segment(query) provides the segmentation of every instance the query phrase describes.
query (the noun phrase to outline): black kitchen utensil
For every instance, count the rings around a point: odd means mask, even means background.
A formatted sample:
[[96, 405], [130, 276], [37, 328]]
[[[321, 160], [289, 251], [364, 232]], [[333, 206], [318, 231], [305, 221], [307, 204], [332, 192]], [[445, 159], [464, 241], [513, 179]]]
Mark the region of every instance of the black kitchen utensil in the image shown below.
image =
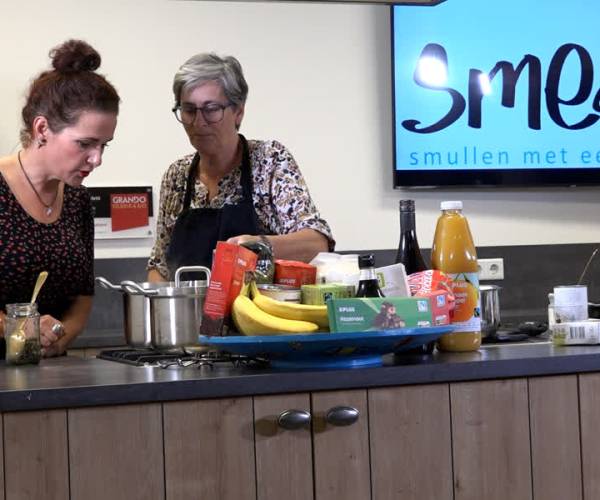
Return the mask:
[[548, 330], [548, 325], [542, 322], [526, 321], [519, 324], [518, 327], [519, 332], [531, 336], [536, 336]]

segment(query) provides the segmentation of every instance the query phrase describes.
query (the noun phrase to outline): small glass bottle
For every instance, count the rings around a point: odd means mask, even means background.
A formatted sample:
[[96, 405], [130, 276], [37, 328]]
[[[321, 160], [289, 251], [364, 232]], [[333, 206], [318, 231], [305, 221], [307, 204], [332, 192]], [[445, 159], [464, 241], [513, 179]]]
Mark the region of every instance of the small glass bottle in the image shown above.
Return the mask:
[[6, 346], [6, 360], [7, 364], [38, 364], [41, 358], [40, 325], [40, 316], [38, 312], [36, 303], [16, 303], [16, 304], [6, 304], [5, 334]]
[[415, 204], [414, 200], [400, 200], [399, 204], [400, 212], [400, 239], [395, 263], [403, 263], [407, 275], [428, 269], [428, 267], [421, 253], [416, 234], [415, 213]]
[[356, 294], [356, 297], [385, 297], [379, 286], [379, 283], [375, 272], [374, 255], [372, 254], [366, 254], [364, 255], [360, 255], [358, 259], [358, 265], [360, 270], [359, 281]]

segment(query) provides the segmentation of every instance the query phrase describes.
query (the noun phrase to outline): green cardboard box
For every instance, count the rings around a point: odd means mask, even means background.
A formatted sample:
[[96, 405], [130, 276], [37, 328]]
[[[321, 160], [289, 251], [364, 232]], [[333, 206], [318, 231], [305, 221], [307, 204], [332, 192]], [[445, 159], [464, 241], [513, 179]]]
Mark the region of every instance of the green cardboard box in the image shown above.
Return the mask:
[[348, 298], [354, 296], [354, 286], [352, 285], [338, 284], [332, 283], [330, 284], [309, 284], [301, 286], [302, 303], [312, 305], [323, 305], [332, 298]]
[[330, 331], [340, 333], [358, 331], [381, 330], [406, 327], [425, 327], [440, 324], [435, 319], [430, 297], [386, 297], [384, 298], [362, 298], [332, 299], [327, 302]]

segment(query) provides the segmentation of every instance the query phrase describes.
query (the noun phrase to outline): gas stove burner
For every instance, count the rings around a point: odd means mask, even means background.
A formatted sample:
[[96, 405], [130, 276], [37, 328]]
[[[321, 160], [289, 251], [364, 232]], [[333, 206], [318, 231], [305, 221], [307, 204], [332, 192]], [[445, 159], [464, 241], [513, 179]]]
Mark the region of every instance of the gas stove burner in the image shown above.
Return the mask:
[[245, 356], [216, 351], [190, 352], [183, 349], [171, 351], [161, 351], [150, 349], [119, 349], [117, 350], [106, 350], [101, 352], [97, 357], [101, 359], [119, 362], [136, 366], [150, 366], [159, 367], [165, 369], [172, 369], [194, 367], [199, 369], [207, 365], [211, 369], [218, 364], [231, 364], [236, 367], [253, 365], [254, 366], [265, 366], [269, 363], [261, 359], [250, 358]]

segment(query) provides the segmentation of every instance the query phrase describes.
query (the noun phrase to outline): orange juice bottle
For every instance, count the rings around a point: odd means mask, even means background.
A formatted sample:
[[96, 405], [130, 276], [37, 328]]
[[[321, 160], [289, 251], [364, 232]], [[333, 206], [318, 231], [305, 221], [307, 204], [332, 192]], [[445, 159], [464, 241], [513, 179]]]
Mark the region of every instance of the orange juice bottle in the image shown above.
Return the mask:
[[452, 323], [455, 327], [455, 331], [449, 334], [444, 335], [439, 339], [438, 346], [440, 350], [463, 352], [477, 350], [481, 344], [480, 307], [480, 299], [477, 258], [474, 244], [467, 220], [462, 213], [462, 201], [445, 201], [441, 203], [442, 213], [438, 219], [432, 248], [432, 267], [449, 275], [453, 281], [453, 292], [455, 296], [455, 307], [452, 318]]

